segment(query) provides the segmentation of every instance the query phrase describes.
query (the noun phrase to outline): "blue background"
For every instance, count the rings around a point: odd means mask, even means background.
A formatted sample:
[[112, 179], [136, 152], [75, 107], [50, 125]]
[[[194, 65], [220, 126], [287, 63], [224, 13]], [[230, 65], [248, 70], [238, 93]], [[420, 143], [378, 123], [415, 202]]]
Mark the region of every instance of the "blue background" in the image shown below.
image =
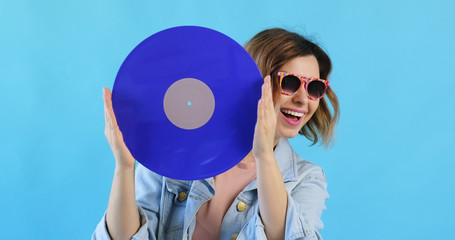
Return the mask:
[[325, 239], [454, 239], [455, 157], [453, 91], [455, 84], [453, 79], [455, 30], [455, 2], [448, 0], [426, 1], [413, 0], [355, 1], [192, 1], [188, 0], [160, 1], [48, 1], [0, 0], [0, 31], [0, 235], [2, 239], [88, 239], [106, 209], [114, 167], [114, 159], [104, 135], [102, 86], [112, 87], [118, 68], [129, 52], [146, 37], [165, 28], [181, 25], [199, 25], [219, 30], [243, 44], [257, 32], [270, 27], [283, 27], [309, 36], [324, 47], [332, 58], [334, 65], [331, 83], [341, 102], [341, 117], [334, 146], [325, 151], [322, 146], [308, 147], [309, 142], [303, 138], [293, 139], [292, 144], [301, 156], [322, 166], [327, 175], [330, 198], [326, 203], [329, 209], [322, 214], [325, 228], [322, 232]]

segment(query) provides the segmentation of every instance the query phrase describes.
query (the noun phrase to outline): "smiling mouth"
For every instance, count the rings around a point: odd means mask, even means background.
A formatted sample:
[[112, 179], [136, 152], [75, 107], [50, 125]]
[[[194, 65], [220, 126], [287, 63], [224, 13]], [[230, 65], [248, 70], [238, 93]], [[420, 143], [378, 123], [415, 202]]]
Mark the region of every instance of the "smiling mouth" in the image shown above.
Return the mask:
[[299, 121], [301, 117], [302, 117], [306, 114], [302, 113], [296, 112], [290, 110], [284, 109], [280, 109], [280, 110], [285, 117], [292, 121]]

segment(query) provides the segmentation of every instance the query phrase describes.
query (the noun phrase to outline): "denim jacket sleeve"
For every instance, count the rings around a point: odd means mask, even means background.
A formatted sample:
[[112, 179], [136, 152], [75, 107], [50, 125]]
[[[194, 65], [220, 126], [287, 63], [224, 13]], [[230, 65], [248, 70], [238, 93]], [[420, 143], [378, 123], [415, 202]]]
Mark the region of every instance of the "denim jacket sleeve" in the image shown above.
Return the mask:
[[[302, 174], [303, 178], [295, 184], [287, 183], [286, 186], [288, 193], [288, 198], [286, 218], [285, 237], [286, 240], [322, 240], [322, 236], [317, 232], [323, 228], [323, 224], [321, 220], [322, 211], [326, 209], [325, 205], [325, 201], [329, 196], [326, 189], [327, 185], [325, 177], [322, 169], [310, 163], [312, 167], [310, 172], [306, 169], [300, 169], [299, 175]], [[255, 234], [257, 239], [267, 239], [264, 230], [264, 226], [260, 217], [257, 217], [256, 228]]]
[[[162, 180], [163, 180], [162, 176], [149, 171], [145, 174], [146, 169], [140, 163], [136, 169], [135, 181], [136, 201], [140, 218], [141, 225], [137, 233], [131, 238], [134, 240], [153, 240], [157, 239], [158, 227], [158, 217], [160, 205]], [[92, 235], [92, 240], [109, 240], [111, 239], [107, 230], [105, 219], [105, 214]]]

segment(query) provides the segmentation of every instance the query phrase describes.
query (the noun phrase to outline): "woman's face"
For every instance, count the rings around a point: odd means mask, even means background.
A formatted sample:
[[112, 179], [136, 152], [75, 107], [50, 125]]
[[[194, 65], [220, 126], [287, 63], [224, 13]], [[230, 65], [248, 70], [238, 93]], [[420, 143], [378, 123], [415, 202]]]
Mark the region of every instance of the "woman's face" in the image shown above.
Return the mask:
[[[303, 125], [307, 123], [319, 106], [319, 100], [310, 100], [307, 96], [304, 86], [303, 86], [298, 92], [291, 96], [281, 94], [275, 105], [279, 110], [277, 113], [277, 124], [276, 128], [275, 139], [284, 138], [292, 138], [296, 136]], [[319, 78], [319, 66], [316, 58], [312, 55], [300, 56], [290, 60], [283, 67], [278, 70], [281, 72], [285, 72], [312, 78]], [[297, 117], [289, 115], [286, 111], [291, 111], [299, 113], [303, 113], [303, 117]]]

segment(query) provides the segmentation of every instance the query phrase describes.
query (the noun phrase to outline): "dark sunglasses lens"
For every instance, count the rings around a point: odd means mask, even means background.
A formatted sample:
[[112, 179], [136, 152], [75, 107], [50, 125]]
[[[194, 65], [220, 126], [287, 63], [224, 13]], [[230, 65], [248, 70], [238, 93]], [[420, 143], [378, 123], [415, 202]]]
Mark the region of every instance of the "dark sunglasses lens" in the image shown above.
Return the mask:
[[299, 78], [295, 76], [289, 75], [283, 78], [281, 82], [281, 87], [283, 91], [284, 92], [288, 94], [292, 94], [296, 92], [300, 87], [301, 82]]
[[326, 90], [326, 88], [325, 84], [321, 81], [313, 81], [309, 83], [308, 88], [308, 95], [311, 97], [316, 99], [322, 97]]

